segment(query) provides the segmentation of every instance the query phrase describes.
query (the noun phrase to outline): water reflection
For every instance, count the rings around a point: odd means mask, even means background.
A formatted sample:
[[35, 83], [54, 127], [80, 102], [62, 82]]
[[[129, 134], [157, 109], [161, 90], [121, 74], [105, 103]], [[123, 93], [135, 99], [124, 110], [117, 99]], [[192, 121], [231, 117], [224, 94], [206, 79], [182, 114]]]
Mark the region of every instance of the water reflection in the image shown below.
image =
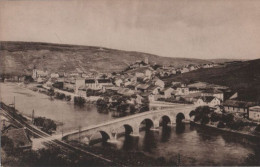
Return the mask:
[[183, 123], [177, 123], [176, 126], [176, 134], [182, 134], [185, 130], [185, 124]]
[[[123, 135], [119, 139], [118, 143], [113, 145], [103, 145], [100, 147], [108, 147], [114, 150], [116, 145], [116, 149], [127, 151], [131, 151], [142, 152], [149, 156], [152, 156], [157, 158], [162, 157], [167, 161], [175, 160], [178, 155], [180, 155], [182, 165], [243, 165], [246, 161], [250, 161], [250, 163], [255, 163], [259, 157], [259, 149], [260, 144], [256, 141], [253, 141], [249, 144], [243, 144], [245, 139], [239, 138], [235, 136], [222, 134], [218, 132], [210, 131], [196, 127], [192, 127], [189, 125], [181, 123], [176, 125], [175, 127], [169, 126], [161, 127], [159, 133], [153, 130], [149, 130], [141, 131], [139, 137], [133, 137], [129, 135]], [[250, 154], [250, 158], [246, 158], [249, 156]]]
[[159, 141], [164, 142], [170, 141], [169, 140], [171, 136], [171, 127], [167, 126], [163, 126], [165, 127], [162, 127], [161, 132], [161, 140]]

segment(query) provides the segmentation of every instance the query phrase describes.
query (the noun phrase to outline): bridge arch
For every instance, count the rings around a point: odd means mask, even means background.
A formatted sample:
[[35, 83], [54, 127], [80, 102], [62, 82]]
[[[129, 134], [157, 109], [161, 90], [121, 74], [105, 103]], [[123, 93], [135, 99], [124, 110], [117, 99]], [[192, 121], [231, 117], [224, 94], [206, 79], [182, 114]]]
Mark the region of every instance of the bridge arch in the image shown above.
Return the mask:
[[176, 115], [176, 124], [181, 123], [182, 123], [182, 120], [186, 118], [185, 117], [184, 113], [180, 112]]
[[164, 127], [168, 125], [170, 123], [172, 123], [170, 116], [166, 115], [165, 115], [161, 116], [161, 117], [159, 121], [159, 126], [163, 126]]
[[111, 134], [107, 132], [104, 130], [98, 130], [94, 132], [89, 139], [89, 143], [92, 143], [95, 139], [98, 143], [100, 141], [105, 142], [110, 139], [111, 139]]
[[152, 119], [148, 118], [146, 118], [142, 120], [139, 124], [139, 131], [140, 129], [143, 130], [149, 130], [149, 129], [154, 127], [154, 123]]
[[121, 125], [121, 126], [117, 128], [116, 133], [116, 138], [120, 137], [124, 135], [129, 135], [133, 133], [134, 131], [134, 129], [132, 125], [128, 124], [125, 124]]

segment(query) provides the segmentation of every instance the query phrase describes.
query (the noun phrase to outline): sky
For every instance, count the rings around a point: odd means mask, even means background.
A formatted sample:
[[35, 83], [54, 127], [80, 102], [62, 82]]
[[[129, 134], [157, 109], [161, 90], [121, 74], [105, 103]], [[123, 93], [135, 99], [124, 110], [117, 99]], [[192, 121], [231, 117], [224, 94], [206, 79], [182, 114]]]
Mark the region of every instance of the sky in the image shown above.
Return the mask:
[[260, 0], [150, 0], [7, 0], [2, 0], [0, 3], [0, 41], [17, 41], [42, 42], [74, 44], [105, 47], [110, 48], [131, 51], [138, 51], [155, 54], [168, 57], [180, 57], [210, 59], [221, 58], [244, 59], [255, 59], [260, 58]]

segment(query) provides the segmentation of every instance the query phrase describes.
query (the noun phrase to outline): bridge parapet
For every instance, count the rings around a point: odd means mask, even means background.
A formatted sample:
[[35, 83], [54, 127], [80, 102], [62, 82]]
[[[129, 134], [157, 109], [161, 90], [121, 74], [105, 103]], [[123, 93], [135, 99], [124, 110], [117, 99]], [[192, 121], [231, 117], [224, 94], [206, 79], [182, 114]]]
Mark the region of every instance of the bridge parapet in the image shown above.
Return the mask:
[[108, 138], [112, 140], [116, 140], [119, 133], [122, 133], [122, 128], [126, 134], [126, 130], [130, 135], [139, 136], [139, 132], [140, 124], [145, 120], [151, 123], [153, 128], [158, 128], [160, 125], [160, 121], [162, 121], [162, 116], [168, 117], [172, 125], [176, 123], [176, 118], [178, 113], [182, 113], [187, 121], [188, 119], [189, 121], [189, 115], [190, 111], [194, 109], [196, 107], [193, 105], [180, 104], [182, 105], [174, 106], [174, 108], [170, 108], [162, 110], [158, 110], [145, 112], [117, 119], [97, 125], [95, 125], [84, 128], [83, 127], [81, 131], [76, 130], [65, 134], [64, 135], [63, 139], [68, 140], [78, 140], [87, 143], [92, 140], [93, 136], [98, 133], [101, 133], [103, 139], [104, 138]]

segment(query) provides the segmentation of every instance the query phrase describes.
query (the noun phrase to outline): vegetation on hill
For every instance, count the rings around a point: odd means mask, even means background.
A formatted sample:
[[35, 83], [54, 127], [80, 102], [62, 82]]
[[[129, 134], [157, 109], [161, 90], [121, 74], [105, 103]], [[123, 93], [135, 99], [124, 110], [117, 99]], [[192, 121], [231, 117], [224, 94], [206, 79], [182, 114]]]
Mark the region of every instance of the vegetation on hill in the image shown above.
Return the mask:
[[162, 57], [155, 55], [144, 53], [138, 52], [117, 50], [98, 47], [88, 46], [69, 45], [59, 44], [42, 43], [30, 42], [0, 42], [0, 52], [1, 58], [0, 65], [2, 73], [30, 74], [34, 66], [34, 65], [39, 69], [55, 72], [61, 71], [70, 72], [76, 71], [76, 67], [77, 68], [83, 71], [87, 71], [91, 70], [96, 71], [102, 71], [106, 72], [121, 71], [134, 62], [138, 60], [144, 60], [145, 56], [149, 58], [149, 62], [164, 65], [172, 65], [178, 67], [185, 65], [192, 64], [199, 64], [210, 63], [210, 61], [202, 60], [198, 59], [180, 58], [176, 58]]
[[195, 81], [201, 81], [210, 83], [215, 84], [227, 86], [234, 90], [238, 92], [239, 100], [252, 101], [256, 101], [260, 102], [260, 72], [259, 74], [260, 68], [260, 59], [256, 59], [258, 60], [253, 60], [249, 61], [232, 63], [229, 64], [224, 67], [218, 68], [213, 68], [201, 69], [187, 73], [182, 74], [169, 77], [169, 78], [164, 79], [167, 83], [171, 83], [173, 81], [180, 81], [186, 83], [191, 83]]

